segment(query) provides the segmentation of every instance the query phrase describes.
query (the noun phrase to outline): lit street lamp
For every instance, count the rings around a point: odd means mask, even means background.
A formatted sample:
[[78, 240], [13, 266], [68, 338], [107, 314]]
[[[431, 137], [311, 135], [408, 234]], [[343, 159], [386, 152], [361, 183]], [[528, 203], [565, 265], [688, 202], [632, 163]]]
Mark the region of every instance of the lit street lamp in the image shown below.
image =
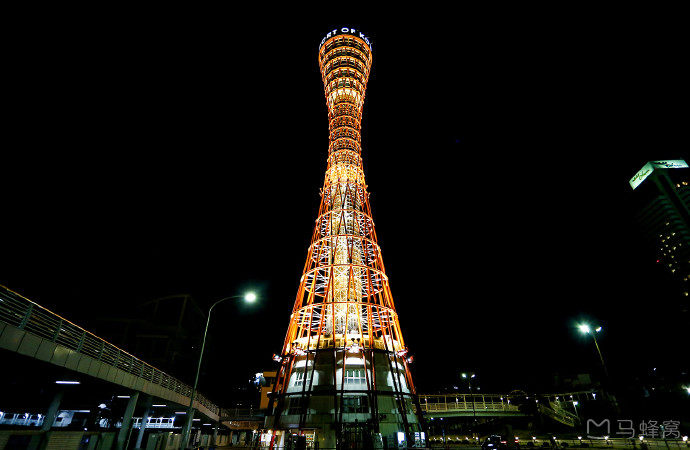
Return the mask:
[[252, 303], [257, 299], [256, 294], [250, 292], [243, 295], [238, 295], [226, 297], [219, 300], [212, 304], [208, 311], [206, 324], [202, 342], [201, 350], [199, 354], [195, 379], [190, 398], [190, 402], [187, 411], [186, 420], [182, 435], [181, 444], [180, 448], [183, 449], [187, 448], [191, 427], [193, 422], [192, 417], [194, 412], [193, 405], [196, 395], [197, 388], [200, 371], [210, 319], [213, 308], [220, 303], [227, 300], [240, 298], [244, 298], [245, 302]]
[[603, 356], [600, 349], [596, 337], [596, 333], [602, 332], [602, 327], [598, 326], [593, 332], [588, 324], [579, 324], [578, 329], [584, 334], [590, 334], [592, 337], [599, 356], [605, 374], [608, 379], [608, 372], [604, 360]]
[[476, 378], [476, 373], [461, 373], [462, 378], [467, 380], [468, 384], [468, 387], [472, 401], [473, 413], [474, 421], [475, 425], [477, 421], [476, 416], [475, 402], [474, 397], [472, 393], [472, 379]]

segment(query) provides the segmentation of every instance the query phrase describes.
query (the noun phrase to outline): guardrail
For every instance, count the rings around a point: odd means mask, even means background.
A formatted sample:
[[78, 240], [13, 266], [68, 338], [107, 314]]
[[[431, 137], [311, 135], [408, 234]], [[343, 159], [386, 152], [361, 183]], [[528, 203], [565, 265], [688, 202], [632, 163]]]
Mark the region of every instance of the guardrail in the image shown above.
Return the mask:
[[[192, 392], [191, 387], [88, 331], [0, 284], [0, 322], [4, 322], [26, 332], [40, 337], [79, 353], [86, 355], [99, 361], [186, 397], [190, 397]], [[205, 397], [197, 393], [194, 399], [214, 414], [219, 415], [219, 408]]]
[[509, 400], [500, 395], [492, 394], [483, 395], [479, 394], [440, 394], [438, 395], [419, 395], [419, 401], [422, 410], [426, 412], [459, 412], [488, 411], [519, 412], [519, 406], [511, 404]]

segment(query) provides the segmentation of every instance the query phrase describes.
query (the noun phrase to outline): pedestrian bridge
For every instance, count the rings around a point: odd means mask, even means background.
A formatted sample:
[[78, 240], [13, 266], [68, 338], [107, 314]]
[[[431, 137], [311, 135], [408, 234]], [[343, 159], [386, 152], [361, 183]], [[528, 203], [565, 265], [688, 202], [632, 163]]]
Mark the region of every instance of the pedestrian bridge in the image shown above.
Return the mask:
[[428, 395], [420, 394], [418, 398], [424, 415], [430, 419], [456, 417], [477, 417], [528, 416], [538, 412], [568, 426], [575, 426], [579, 421], [577, 414], [577, 405], [583, 401], [596, 400], [597, 392], [585, 391], [556, 394], [530, 394], [520, 391], [514, 391], [508, 394], [448, 394]]
[[[85, 374], [128, 388], [182, 405], [189, 405], [192, 388], [188, 385], [167, 374], [32, 301], [5, 287], [0, 284], [0, 348], [24, 355]], [[220, 408], [198, 393], [195, 397], [194, 407], [200, 412], [216, 422], [220, 419]]]
[[503, 396], [498, 394], [449, 394], [447, 395], [442, 394], [438, 395], [419, 395], [419, 400], [421, 408], [427, 417], [439, 418], [443, 417], [460, 416], [500, 416], [504, 415], [515, 416], [526, 415], [520, 409], [517, 404], [511, 404], [509, 400]]

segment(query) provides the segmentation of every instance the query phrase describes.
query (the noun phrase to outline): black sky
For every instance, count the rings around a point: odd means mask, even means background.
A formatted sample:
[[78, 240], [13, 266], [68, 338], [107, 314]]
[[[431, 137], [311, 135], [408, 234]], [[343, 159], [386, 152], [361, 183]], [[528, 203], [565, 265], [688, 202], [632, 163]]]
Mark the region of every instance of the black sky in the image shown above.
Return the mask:
[[570, 11], [460, 13], [405, 11], [381, 21], [332, 15], [326, 20], [301, 21], [276, 11], [271, 16], [221, 11], [119, 17], [98, 14], [60, 19], [20, 15], [4, 70], [7, 76], [2, 167], [3, 210], [0, 282], [92, 330], [89, 317], [165, 295], [190, 292], [202, 305], [250, 287], [261, 290], [259, 305], [251, 308], [226, 305], [217, 311], [214, 341], [202, 390], [224, 401], [228, 387], [271, 365], [270, 356], [281, 349], [319, 202], [328, 142], [327, 117], [317, 59], [318, 42], [335, 25], [364, 30], [373, 42], [374, 61], [364, 109], [363, 155], [374, 220], [406, 341], [414, 354], [418, 390], [425, 392], [456, 379], [458, 368], [479, 368], [490, 390], [526, 386], [529, 379], [560, 370], [590, 371], [597, 361], [592, 347], [573, 331], [574, 322], [586, 316], [605, 325], [602, 347], [616, 371], [626, 372], [654, 365], [677, 365], [687, 319], [674, 312], [676, 294], [639, 239], [628, 180], [647, 160], [687, 157], [687, 73], [682, 31], [672, 10]]

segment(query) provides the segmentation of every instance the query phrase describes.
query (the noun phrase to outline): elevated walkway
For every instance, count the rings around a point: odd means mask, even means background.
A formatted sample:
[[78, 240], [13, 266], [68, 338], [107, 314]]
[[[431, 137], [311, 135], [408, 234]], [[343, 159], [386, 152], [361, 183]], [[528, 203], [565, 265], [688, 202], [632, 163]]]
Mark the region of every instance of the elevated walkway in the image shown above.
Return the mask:
[[434, 417], [475, 416], [479, 417], [498, 416], [523, 416], [527, 414], [521, 412], [518, 406], [510, 403], [509, 399], [499, 394], [440, 394], [438, 395], [419, 395], [419, 400], [422, 411], [428, 417]]
[[[1, 285], [0, 286], [0, 348], [24, 355], [81, 373], [185, 406], [189, 404], [192, 388], [188, 385], [167, 374], [32, 301]], [[220, 417], [220, 408], [203, 396], [197, 393], [194, 406], [198, 411], [214, 421], [218, 421]]]
[[581, 401], [596, 400], [597, 396], [597, 391], [584, 391], [555, 394], [527, 394], [521, 391], [515, 391], [509, 394], [446, 394], [428, 395], [420, 394], [418, 398], [424, 415], [429, 418], [462, 417], [474, 417], [528, 416], [536, 413], [544, 415], [562, 424], [572, 427], [578, 425], [580, 421], [577, 415], [576, 405]]

